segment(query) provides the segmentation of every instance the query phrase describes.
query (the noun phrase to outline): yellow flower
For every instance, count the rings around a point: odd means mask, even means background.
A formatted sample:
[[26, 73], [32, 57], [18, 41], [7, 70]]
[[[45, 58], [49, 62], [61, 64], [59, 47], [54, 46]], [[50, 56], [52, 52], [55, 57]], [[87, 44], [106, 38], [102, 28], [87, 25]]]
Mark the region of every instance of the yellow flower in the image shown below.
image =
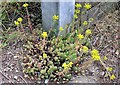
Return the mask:
[[14, 21], [15, 25], [19, 25], [19, 22], [18, 21]]
[[91, 30], [89, 29], [87, 30], [86, 30], [85, 34], [88, 35], [92, 34]]
[[91, 23], [94, 19], [93, 18], [89, 18], [89, 20]]
[[55, 15], [52, 17], [54, 21], [58, 20], [60, 18], [56, 15]]
[[89, 22], [85, 21], [84, 20], [83, 25], [88, 25], [88, 23]]
[[66, 70], [72, 67], [73, 63], [74, 62], [70, 62], [69, 64], [64, 63], [63, 62], [62, 67], [64, 67], [65, 71]]
[[99, 53], [96, 49], [94, 49], [91, 51], [92, 59], [95, 60], [100, 60], [101, 59]]
[[64, 30], [62, 26], [61, 28], [60, 26], [59, 31], [63, 31]]
[[62, 67], [66, 67], [67, 65], [68, 64], [64, 63], [63, 62]]
[[85, 54], [88, 50], [88, 47], [84, 46], [83, 45], [82, 50]]
[[28, 4], [26, 3], [22, 5], [24, 6], [22, 7], [28, 7]]
[[23, 20], [21, 17], [17, 19], [17, 21], [22, 22]]
[[109, 75], [107, 72], [104, 76], [104, 77], [108, 77]]
[[92, 55], [98, 55], [99, 53], [99, 51], [95, 49], [94, 48], [91, 52]]
[[85, 37], [81, 34], [77, 35], [80, 40], [84, 38]]
[[77, 19], [78, 18], [77, 14], [74, 14], [74, 18]]
[[79, 3], [76, 3], [75, 6], [77, 8], [81, 8], [83, 6]]
[[43, 58], [47, 58], [47, 54], [43, 53]]
[[107, 67], [106, 70], [111, 72], [113, 69], [112, 67]]
[[47, 32], [44, 32], [40, 35], [43, 35], [41, 36], [45, 38], [48, 37]]
[[87, 3], [85, 3], [84, 8], [86, 9], [90, 9], [91, 8], [91, 4]]
[[106, 60], [107, 60], [107, 57], [105, 55], [103, 59]]
[[80, 10], [75, 10], [75, 13], [78, 14], [80, 13]]
[[74, 62], [70, 62], [68, 65], [68, 67], [72, 67], [73, 63]]
[[92, 59], [98, 61], [96, 60], [100, 60], [100, 56], [98, 55], [92, 55]]
[[111, 80], [114, 80], [116, 78], [114, 74], [113, 73], [110, 77]]
[[65, 71], [66, 70], [69, 68], [67, 64], [65, 62], [64, 64], [63, 62], [62, 67], [64, 67]]

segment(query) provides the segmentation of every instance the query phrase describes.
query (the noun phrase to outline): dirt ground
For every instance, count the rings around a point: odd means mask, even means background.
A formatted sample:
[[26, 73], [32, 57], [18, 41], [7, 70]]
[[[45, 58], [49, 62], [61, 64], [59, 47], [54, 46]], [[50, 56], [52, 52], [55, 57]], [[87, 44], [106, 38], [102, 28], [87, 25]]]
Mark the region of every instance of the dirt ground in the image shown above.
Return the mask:
[[[108, 77], [104, 77], [106, 71], [101, 68], [103, 68], [100, 64], [95, 62], [95, 63], [90, 66], [84, 73], [86, 74], [84, 75], [82, 75], [71, 78], [73, 79], [69, 82], [84, 83], [105, 83], [120, 82], [120, 78], [118, 74], [119, 70], [120, 70], [119, 67], [120, 61], [119, 63], [120, 58], [119, 53], [118, 39], [119, 39], [118, 35], [120, 26], [118, 23], [120, 19], [118, 15], [118, 11], [116, 11], [116, 12], [108, 14], [105, 18], [99, 21], [96, 21], [92, 28], [94, 32], [93, 34], [93, 38], [92, 42], [94, 47], [100, 51], [100, 54], [102, 58], [104, 55], [108, 57], [108, 60], [106, 61], [105, 62], [107, 66], [109, 66], [113, 67], [113, 73], [115, 74], [116, 78], [114, 81], [110, 81]], [[21, 68], [22, 68], [21, 65], [20, 58], [23, 56], [19, 53], [22, 51], [22, 46], [23, 46], [22, 42], [16, 42], [18, 43], [11, 44], [3, 49], [1, 51], [0, 56], [2, 64], [2, 68], [0, 68], [0, 83], [11, 83], [9, 82], [16, 83], [26, 83], [35, 82], [24, 77]]]

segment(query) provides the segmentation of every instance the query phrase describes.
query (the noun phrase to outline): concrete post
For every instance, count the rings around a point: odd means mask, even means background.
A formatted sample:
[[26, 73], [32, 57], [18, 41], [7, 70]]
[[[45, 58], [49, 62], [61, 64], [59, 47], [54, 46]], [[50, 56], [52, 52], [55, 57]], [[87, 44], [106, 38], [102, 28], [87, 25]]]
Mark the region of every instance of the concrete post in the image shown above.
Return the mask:
[[42, 8], [42, 23], [43, 27], [45, 30], [49, 30], [52, 26], [53, 22], [52, 17], [54, 15], [58, 15], [59, 17], [57, 30], [60, 26], [64, 28], [66, 25], [67, 24], [71, 23], [74, 13], [74, 10], [75, 6], [74, 8], [75, 2], [75, 0], [69, 0], [69, 3], [67, 0], [67, 2], [64, 0], [56, 0], [58, 1], [54, 0], [49, 1], [51, 2], [46, 2], [46, 0], [42, 0], [41, 6]]

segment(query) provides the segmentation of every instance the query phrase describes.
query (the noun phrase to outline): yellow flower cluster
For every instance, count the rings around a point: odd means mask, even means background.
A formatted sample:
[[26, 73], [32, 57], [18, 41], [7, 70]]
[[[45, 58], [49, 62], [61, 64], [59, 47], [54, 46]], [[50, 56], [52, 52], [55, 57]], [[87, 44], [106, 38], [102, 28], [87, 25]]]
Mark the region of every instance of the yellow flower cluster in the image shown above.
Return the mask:
[[56, 15], [55, 15], [51, 18], [55, 21], [56, 21], [60, 18]]
[[105, 56], [102, 58], [105, 60], [107, 60], [107, 57]]
[[26, 3], [22, 5], [24, 6], [22, 7], [28, 7], [28, 4]]
[[84, 8], [86, 9], [90, 9], [91, 8], [91, 4], [87, 3], [85, 3]]
[[18, 21], [14, 21], [15, 25], [17, 25], [18, 27], [19, 23]]
[[89, 18], [89, 22], [92, 22], [94, 19], [93, 18]]
[[47, 58], [47, 54], [43, 53], [43, 57], [44, 59]]
[[99, 51], [95, 49], [94, 48], [91, 52], [92, 58], [94, 60], [100, 60], [101, 59], [99, 53]]
[[16, 20], [18, 21], [14, 21], [15, 25], [19, 26], [18, 25], [24, 20], [20, 17]]
[[72, 67], [73, 63], [74, 62], [70, 62], [68, 65], [68, 67]]
[[83, 6], [79, 3], [76, 3], [75, 6], [77, 9], [75, 10], [74, 19], [77, 19], [78, 17], [79, 12], [80, 14], [80, 9], [78, 9], [82, 7]]
[[80, 40], [84, 38], [84, 35], [80, 34], [76, 35], [78, 36], [78, 40], [79, 38]]
[[64, 69], [68, 69], [68, 65], [65, 63], [63, 63], [62, 67], [64, 67]]
[[74, 14], [74, 18], [77, 19], [78, 17], [78, 15], [76, 14]]
[[92, 33], [90, 29], [89, 29], [87, 29], [85, 33], [87, 35], [93, 34]]
[[64, 30], [62, 26], [61, 28], [60, 26], [59, 31], [63, 31]]
[[63, 66], [65, 71], [66, 70], [72, 67], [73, 63], [74, 62], [70, 62], [67, 64], [68, 63], [63, 63], [62, 68]]
[[79, 3], [76, 3], [75, 6], [77, 8], [81, 8], [83, 6]]
[[18, 22], [22, 22], [23, 20], [21, 17], [17, 19]]
[[114, 80], [116, 78], [114, 74], [113, 73], [110, 77], [111, 80]]
[[106, 70], [111, 72], [113, 69], [112, 67], [107, 67]]
[[84, 20], [83, 25], [88, 25], [88, 23], [89, 22], [85, 21]]
[[82, 50], [84, 53], [88, 52], [88, 47], [84, 46], [83, 45]]
[[78, 9], [74, 11], [76, 12], [74, 13], [79, 14], [80, 12], [80, 10]]
[[48, 37], [47, 32], [44, 32], [41, 34], [43, 38], [44, 38]]

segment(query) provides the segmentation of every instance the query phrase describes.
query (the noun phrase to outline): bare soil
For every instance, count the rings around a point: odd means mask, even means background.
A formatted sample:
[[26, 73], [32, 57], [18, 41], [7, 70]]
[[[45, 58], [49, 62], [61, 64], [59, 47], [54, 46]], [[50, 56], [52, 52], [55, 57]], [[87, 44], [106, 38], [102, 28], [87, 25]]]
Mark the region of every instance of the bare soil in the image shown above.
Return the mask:
[[[106, 56], [108, 57], [108, 60], [104, 61], [105, 62], [107, 66], [109, 66], [113, 67], [113, 73], [115, 74], [116, 78], [114, 81], [110, 81], [108, 77], [104, 77], [106, 72], [103, 67], [99, 62], [96, 62], [89, 67], [84, 73], [86, 74], [84, 75], [82, 75], [71, 78], [73, 79], [69, 82], [89, 83], [107, 83], [120, 82], [120, 78], [118, 74], [120, 69], [119, 67], [120, 61], [119, 62], [120, 58], [119, 51], [120, 51], [118, 43], [118, 39], [119, 39], [118, 35], [120, 26], [118, 23], [120, 19], [118, 13], [120, 11], [116, 11], [113, 13], [111, 13], [107, 15], [106, 16], [104, 19], [97, 21], [96, 21], [92, 27], [93, 31], [94, 31], [93, 35], [93, 39], [92, 42], [94, 47], [100, 51], [100, 53], [101, 57]], [[22, 71], [21, 62], [20, 58], [22, 57], [21, 50], [22, 52], [23, 43], [21, 42], [16, 42], [18, 43], [14, 43], [8, 46], [3, 49], [2, 50], [2, 54], [1, 52], [0, 56], [2, 59], [2, 68], [0, 68], [0, 77], [2, 80], [0, 83], [26, 83], [35, 82], [29, 79], [26, 79], [23, 75]]]

